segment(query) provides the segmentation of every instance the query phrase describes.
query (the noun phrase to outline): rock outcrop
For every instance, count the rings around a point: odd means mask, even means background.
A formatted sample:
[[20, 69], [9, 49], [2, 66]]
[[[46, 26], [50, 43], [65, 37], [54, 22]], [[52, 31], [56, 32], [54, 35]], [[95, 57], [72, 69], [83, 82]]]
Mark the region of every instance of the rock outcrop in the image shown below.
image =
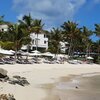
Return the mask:
[[7, 77], [7, 70], [6, 70], [2, 68], [0, 68], [0, 78], [4, 78]]
[[15, 96], [11, 94], [0, 94], [0, 100], [17, 100], [13, 97]]

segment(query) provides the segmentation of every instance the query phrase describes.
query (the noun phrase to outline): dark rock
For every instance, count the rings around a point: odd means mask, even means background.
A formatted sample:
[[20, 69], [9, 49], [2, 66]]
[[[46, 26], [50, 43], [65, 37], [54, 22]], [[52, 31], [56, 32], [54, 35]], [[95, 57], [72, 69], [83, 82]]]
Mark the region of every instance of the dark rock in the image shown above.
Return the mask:
[[25, 77], [21, 77], [21, 79], [27, 79]]
[[10, 79], [9, 78], [8, 76], [4, 78], [4, 82], [6, 82]]
[[77, 85], [75, 88], [78, 89]]
[[29, 82], [26, 80], [21, 80], [20, 82], [24, 85], [29, 85]]
[[0, 94], [0, 100], [16, 100], [12, 94]]
[[13, 76], [13, 79], [9, 79], [9, 82], [7, 82], [14, 85], [17, 84], [23, 86], [31, 84], [26, 80], [26, 78], [25, 77], [15, 76]]
[[13, 78], [20, 79], [21, 77], [17, 75], [15, 76], [13, 76]]
[[4, 78], [7, 77], [7, 70], [6, 70], [2, 68], [0, 68], [0, 78]]
[[17, 84], [23, 86], [25, 85], [20, 81], [18, 81]]
[[11, 80], [7, 83], [14, 84], [12, 85], [18, 84], [19, 81], [17, 80], [11, 79], [13, 80]]

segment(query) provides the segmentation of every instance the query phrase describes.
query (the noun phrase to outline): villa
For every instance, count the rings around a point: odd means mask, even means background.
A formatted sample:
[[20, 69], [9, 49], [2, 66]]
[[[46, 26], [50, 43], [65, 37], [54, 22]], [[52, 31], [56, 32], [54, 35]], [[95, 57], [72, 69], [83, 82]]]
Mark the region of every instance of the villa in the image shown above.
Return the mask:
[[39, 33], [38, 35], [34, 33], [31, 33], [30, 36], [32, 40], [32, 47], [31, 47], [33, 51], [36, 47], [37, 45], [38, 49], [45, 50], [49, 49], [48, 48], [48, 39], [45, 33], [41, 32], [43, 33]]
[[[31, 42], [31, 50], [36, 50], [36, 46], [38, 50], [45, 51], [48, 49], [48, 39], [45, 33], [41, 32], [43, 33], [38, 33], [38, 35], [35, 33], [31, 33], [30, 36], [32, 41]], [[27, 46], [24, 45], [21, 49], [24, 50], [26, 50]]]
[[8, 29], [8, 25], [6, 24], [0, 24], [0, 31], [2, 31], [6, 32]]
[[67, 49], [68, 51], [69, 43], [67, 42], [62, 42], [61, 40], [60, 44], [60, 48], [62, 53], [66, 53]]

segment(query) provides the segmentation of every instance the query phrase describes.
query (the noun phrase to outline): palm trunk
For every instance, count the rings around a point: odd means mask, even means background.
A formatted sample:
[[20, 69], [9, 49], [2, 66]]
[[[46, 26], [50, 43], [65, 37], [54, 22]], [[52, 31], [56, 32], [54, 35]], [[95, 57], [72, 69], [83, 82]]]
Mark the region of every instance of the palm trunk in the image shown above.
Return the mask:
[[60, 46], [58, 44], [57, 52], [57, 56], [59, 54], [59, 50]]
[[71, 52], [72, 44], [72, 39], [71, 37], [69, 49], [68, 51], [68, 61], [70, 57], [69, 56], [71, 56]]
[[15, 64], [17, 61], [17, 50], [15, 50]]
[[29, 43], [27, 46], [27, 53], [26, 60], [28, 60], [29, 54], [28, 56], [29, 48]]
[[92, 56], [90, 55], [91, 51], [90, 53], [91, 46], [89, 46], [89, 56]]
[[14, 44], [16, 44], [15, 51], [15, 64], [17, 61], [17, 43]]
[[74, 47], [73, 45], [72, 52], [72, 60], [74, 56]]
[[[38, 50], [38, 32], [37, 34], [36, 45], [36, 50]], [[36, 62], [38, 60], [38, 56], [36, 54]]]
[[[90, 56], [89, 55], [89, 46], [87, 44], [86, 51], [86, 57]], [[86, 59], [87, 61], [87, 58]]]
[[38, 34], [37, 32], [36, 44], [36, 50], [38, 50]]

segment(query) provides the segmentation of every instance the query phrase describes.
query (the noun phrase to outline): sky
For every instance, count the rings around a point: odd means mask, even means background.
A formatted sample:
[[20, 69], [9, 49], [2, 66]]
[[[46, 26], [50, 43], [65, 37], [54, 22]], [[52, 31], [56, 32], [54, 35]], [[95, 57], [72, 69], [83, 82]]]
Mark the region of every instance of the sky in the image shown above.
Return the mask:
[[[45, 24], [45, 28], [49, 30], [53, 27], [60, 27], [65, 21], [67, 22], [69, 20], [73, 21], [79, 24], [79, 27], [85, 26], [89, 28], [90, 29], [94, 30], [95, 27], [94, 24], [100, 24], [100, 0], [0, 0], [0, 15], [5, 15], [4, 20], [13, 22], [17, 22], [17, 20], [22, 18], [23, 15], [26, 15], [30, 13], [33, 19], [37, 18], [38, 19], [42, 19]], [[98, 39], [94, 34], [91, 38], [95, 41]]]

